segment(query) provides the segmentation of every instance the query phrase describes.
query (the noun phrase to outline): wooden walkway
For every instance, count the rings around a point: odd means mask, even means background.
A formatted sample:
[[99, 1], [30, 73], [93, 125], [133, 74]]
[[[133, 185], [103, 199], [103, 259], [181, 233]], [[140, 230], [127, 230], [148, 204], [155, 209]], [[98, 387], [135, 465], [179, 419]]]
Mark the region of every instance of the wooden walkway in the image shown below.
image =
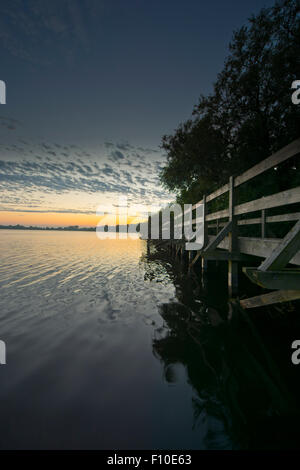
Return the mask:
[[[228, 286], [230, 295], [235, 296], [238, 292], [238, 263], [244, 264], [243, 272], [253, 282], [273, 292], [241, 301], [241, 305], [245, 308], [250, 308], [300, 298], [300, 212], [294, 211], [291, 205], [300, 203], [300, 186], [289, 189], [240, 204], [237, 197], [237, 188], [252, 179], [255, 185], [255, 178], [268, 170], [276, 167], [283, 162], [300, 154], [300, 138], [299, 138], [237, 177], [230, 176], [229, 182], [193, 205], [193, 212], [198, 206], [203, 205], [204, 215], [204, 245], [201, 250], [191, 251], [185, 251], [185, 239], [162, 240], [174, 254], [183, 256], [188, 255], [190, 269], [200, 261], [204, 272], [208, 267], [208, 260], [219, 260], [228, 262]], [[266, 237], [269, 224], [285, 224], [293, 222], [293, 226], [282, 239]], [[239, 235], [239, 227], [253, 225], [261, 226], [259, 237], [244, 237]], [[228, 202], [226, 208], [212, 213], [210, 209], [211, 202], [228, 193]], [[267, 210], [284, 207], [284, 212], [277, 215], [268, 215]], [[258, 258], [262, 258], [257, 268], [247, 267], [247, 263], [252, 264]], [[250, 215], [254, 213], [259, 213], [254, 218]], [[160, 237], [165, 227], [161, 226]], [[172, 229], [174, 234], [175, 221]], [[195, 218], [192, 223], [197, 223]]]

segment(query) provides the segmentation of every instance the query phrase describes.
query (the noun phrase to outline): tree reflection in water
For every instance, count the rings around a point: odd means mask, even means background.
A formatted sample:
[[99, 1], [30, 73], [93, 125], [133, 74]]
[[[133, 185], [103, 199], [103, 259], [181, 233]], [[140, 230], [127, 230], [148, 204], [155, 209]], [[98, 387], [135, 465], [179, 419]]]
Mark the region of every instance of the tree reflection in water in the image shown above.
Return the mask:
[[295, 447], [295, 442], [298, 412], [291, 395], [281, 378], [276, 365], [258, 335], [253, 325], [246, 320], [239, 307], [235, 306], [231, 310], [232, 320], [228, 322], [228, 310], [226, 294], [222, 291], [216, 277], [210, 285], [210, 291], [204, 290], [198, 280], [199, 276], [194, 273], [189, 274], [180, 262], [170, 264], [167, 255], [163, 250], [152, 249], [145, 258], [146, 278], [155, 280], [156, 273], [161, 271], [162, 263], [174, 281], [178, 302], [172, 302], [161, 305], [160, 313], [164, 321], [163, 326], [156, 329], [153, 338], [153, 353], [162, 362], [165, 380], [171, 383], [176, 382], [176, 368], [179, 363], [185, 368], [187, 380], [195, 393], [192, 404], [194, 417], [193, 427], [198, 429], [204, 449], [255, 448], [278, 448]]

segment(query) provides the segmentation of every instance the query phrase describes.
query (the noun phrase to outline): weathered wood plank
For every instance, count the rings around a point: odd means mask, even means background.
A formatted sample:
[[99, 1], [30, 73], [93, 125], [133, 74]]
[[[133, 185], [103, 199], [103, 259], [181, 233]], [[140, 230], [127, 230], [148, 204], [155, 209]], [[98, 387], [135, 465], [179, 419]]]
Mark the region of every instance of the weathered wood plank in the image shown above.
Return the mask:
[[266, 219], [267, 223], [272, 223], [289, 221], [300, 220], [300, 212], [295, 213], [283, 214], [272, 216], [268, 216]]
[[202, 200], [198, 202], [192, 206], [192, 210], [194, 210], [205, 202], [204, 201], [202, 198]]
[[226, 184], [209, 195], [207, 197], [206, 201], [209, 202], [218, 197], [226, 193], [229, 189], [229, 185], [228, 183]]
[[[239, 245], [239, 251], [242, 253], [263, 258], [265, 258], [271, 254], [274, 249], [278, 246], [282, 239], [266, 238], [265, 239], [250, 237], [238, 237]], [[290, 261], [290, 263], [296, 265], [300, 265], [300, 253], [298, 252]], [[219, 248], [228, 249], [228, 237], [227, 237], [219, 243]], [[209, 241], [214, 239], [214, 236], [210, 236]]]
[[209, 260], [229, 261], [230, 260], [237, 261], [241, 261], [248, 262], [252, 259], [251, 256], [240, 253], [234, 252], [231, 253], [226, 250], [215, 249], [217, 250], [207, 252], [203, 251], [202, 250], [201, 256], [206, 259]]
[[236, 206], [235, 211], [235, 215], [257, 211], [264, 209], [272, 208], [300, 202], [300, 187], [296, 187], [288, 190], [247, 202]]
[[[296, 212], [298, 213], [281, 214], [272, 216], [267, 216], [266, 219], [266, 223], [271, 223], [288, 222], [298, 220], [300, 219], [300, 212]], [[241, 226], [246, 225], [262, 224], [261, 223], [262, 221], [260, 216], [259, 218], [255, 218], [238, 220], [237, 224]], [[214, 223], [208, 224], [208, 228], [216, 228], [218, 224]], [[219, 222], [219, 227], [225, 226], [227, 222]]]
[[258, 296], [253, 297], [246, 299], [240, 300], [240, 305], [245, 309], [254, 308], [273, 304], [278, 303], [300, 299], [300, 290], [280, 290]]
[[[234, 186], [236, 187], [240, 185], [266, 171], [272, 168], [286, 160], [294, 156], [300, 152], [300, 138], [299, 138], [273, 154], [272, 155], [235, 178]], [[229, 189], [229, 185], [225, 183], [225, 185], [215, 191], [206, 197], [206, 201], [209, 202], [214, 199], [226, 193]], [[194, 208], [199, 204], [201, 204], [201, 200], [199, 203], [195, 204]]]
[[250, 219], [246, 219], [240, 220], [236, 223], [241, 226], [244, 225], [248, 225], [261, 224], [261, 218], [254, 218]]
[[206, 221], [208, 221], [223, 218], [228, 217], [229, 213], [229, 210], [227, 209], [219, 211], [209, 214], [206, 215]]
[[300, 249], [300, 219], [281, 241], [277, 247], [274, 250], [265, 260], [259, 267], [258, 269], [262, 271], [279, 270], [283, 268], [288, 264], [290, 260]]
[[[270, 208], [277, 207], [300, 202], [300, 187], [297, 187], [268, 196], [264, 197], [254, 200], [235, 206], [235, 215], [239, 215], [241, 214], [248, 213]], [[206, 219], [207, 221], [219, 219], [224, 218], [229, 216], [229, 208], [209, 214], [207, 214]]]
[[300, 269], [287, 269], [279, 271], [260, 271], [259, 269], [251, 267], [244, 267], [243, 271], [250, 280], [254, 283], [264, 288], [269, 289], [300, 289]]
[[229, 221], [225, 226], [207, 246], [204, 251], [206, 252], [215, 250], [219, 244], [224, 238], [224, 237], [228, 235], [228, 234], [232, 228], [232, 221]]
[[274, 167], [286, 160], [294, 156], [298, 153], [300, 153], [300, 138], [299, 138], [278, 151], [272, 155], [248, 170], [241, 175], [235, 178], [235, 186], [238, 186], [255, 177], [269, 169]]
[[190, 268], [197, 262], [201, 255], [201, 251], [198, 251], [196, 255], [191, 262], [189, 266]]

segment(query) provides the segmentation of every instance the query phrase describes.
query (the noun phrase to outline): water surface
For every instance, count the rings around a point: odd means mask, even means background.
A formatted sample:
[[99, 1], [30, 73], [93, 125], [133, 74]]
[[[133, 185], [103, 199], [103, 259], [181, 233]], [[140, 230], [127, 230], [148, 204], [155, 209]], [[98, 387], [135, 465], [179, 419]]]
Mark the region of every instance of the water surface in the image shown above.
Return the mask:
[[179, 362], [172, 367], [173, 378], [167, 380], [162, 361], [154, 351], [153, 344], [158, 335], [163, 335], [166, 325], [160, 313], [162, 305], [176, 303], [176, 286], [165, 262], [147, 260], [146, 243], [141, 240], [98, 240], [95, 233], [0, 230], [1, 275], [1, 338], [7, 344], [7, 366], [0, 366], [0, 447], [8, 448], [204, 448], [204, 439], [209, 423], [203, 423], [202, 428], [194, 427], [193, 387], [189, 384], [185, 367]]
[[[187, 272], [181, 263], [172, 261], [167, 254], [141, 240], [99, 240], [94, 232], [76, 232], [0, 230], [0, 338], [7, 344], [7, 365], [0, 366], [0, 449], [220, 449], [297, 447], [299, 408], [296, 396], [300, 386], [296, 368], [291, 365], [290, 348], [299, 324], [297, 311], [289, 315], [277, 312], [277, 321], [260, 310], [256, 315], [262, 322], [261, 336], [271, 349], [268, 354], [257, 333], [243, 317], [235, 312], [230, 323], [227, 319], [226, 273], [219, 283], [217, 274], [223, 270], [221, 264], [212, 274], [212, 280], [201, 285], [199, 273]], [[295, 397], [285, 386], [285, 378], [290, 379]]]

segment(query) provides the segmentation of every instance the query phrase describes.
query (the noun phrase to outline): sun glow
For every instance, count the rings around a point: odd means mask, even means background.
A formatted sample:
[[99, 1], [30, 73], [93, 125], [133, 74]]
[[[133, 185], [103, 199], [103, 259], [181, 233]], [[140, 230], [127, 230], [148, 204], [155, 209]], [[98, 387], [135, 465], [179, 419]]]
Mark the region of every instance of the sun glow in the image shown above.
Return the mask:
[[[39, 226], [43, 227], [47, 226], [52, 227], [77, 226], [82, 227], [96, 227], [98, 223], [105, 219], [105, 224], [110, 225], [114, 225], [119, 223], [119, 219], [118, 217], [111, 215], [102, 216], [90, 214], [74, 213], [28, 212], [14, 212], [4, 211], [0, 213], [0, 225], [14, 225], [35, 226]], [[129, 216], [127, 220], [127, 224], [138, 223], [144, 220], [143, 218], [139, 217]], [[122, 216], [120, 223], [124, 223], [123, 220], [124, 216]]]

